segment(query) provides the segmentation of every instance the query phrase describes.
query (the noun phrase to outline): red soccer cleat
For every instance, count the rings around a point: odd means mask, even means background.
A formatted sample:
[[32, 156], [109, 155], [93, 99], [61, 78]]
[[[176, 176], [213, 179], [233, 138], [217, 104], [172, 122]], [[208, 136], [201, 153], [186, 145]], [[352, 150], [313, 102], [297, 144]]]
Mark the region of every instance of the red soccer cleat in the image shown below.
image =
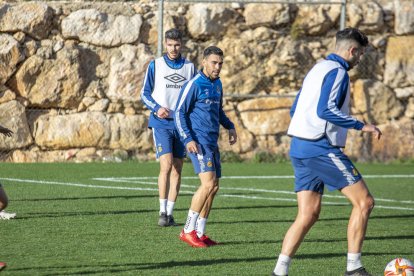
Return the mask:
[[219, 243], [211, 239], [206, 235], [204, 235], [200, 237], [200, 240], [203, 242], [208, 246], [214, 246], [219, 244]]
[[6, 267], [6, 263], [2, 262], [0, 262], [0, 271]]
[[189, 233], [184, 233], [184, 230], [182, 230], [182, 231], [180, 234], [180, 239], [188, 244], [193, 247], [204, 248], [202, 247], [207, 247], [207, 244], [206, 244], [200, 240], [197, 235], [195, 230], [194, 230]]

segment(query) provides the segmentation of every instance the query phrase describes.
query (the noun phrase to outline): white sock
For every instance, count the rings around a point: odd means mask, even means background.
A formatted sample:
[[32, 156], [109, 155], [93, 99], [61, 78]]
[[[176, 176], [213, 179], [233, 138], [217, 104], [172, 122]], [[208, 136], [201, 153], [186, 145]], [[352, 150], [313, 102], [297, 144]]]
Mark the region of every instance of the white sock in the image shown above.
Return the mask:
[[206, 226], [207, 218], [198, 217], [196, 224], [197, 237], [198, 236], [200, 238], [204, 235]]
[[362, 267], [361, 257], [361, 253], [348, 253], [347, 256], [347, 271], [352, 271]]
[[291, 261], [291, 257], [290, 257], [286, 255], [280, 254], [277, 261], [274, 271], [275, 274], [278, 275], [288, 275], [288, 272]]
[[166, 207], [167, 215], [169, 216], [171, 215], [172, 217], [173, 211], [173, 210], [175, 202], [171, 201], [168, 200], [167, 203]]
[[160, 207], [160, 214], [162, 213], [166, 213], [166, 211], [167, 199], [159, 199]]
[[189, 211], [185, 226], [184, 227], [184, 233], [189, 233], [194, 230], [195, 230], [197, 219], [200, 213], [190, 210]]

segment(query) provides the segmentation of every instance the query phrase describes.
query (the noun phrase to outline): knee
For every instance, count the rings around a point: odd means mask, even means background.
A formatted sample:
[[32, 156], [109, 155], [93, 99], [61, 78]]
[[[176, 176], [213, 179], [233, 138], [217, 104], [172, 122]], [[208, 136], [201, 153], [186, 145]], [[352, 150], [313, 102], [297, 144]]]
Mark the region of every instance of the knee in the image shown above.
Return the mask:
[[161, 174], [168, 175], [171, 171], [172, 167], [172, 163], [166, 162], [160, 167], [160, 172]]
[[208, 192], [208, 194], [213, 194], [217, 193], [217, 192], [219, 188], [216, 182], [214, 181], [207, 181], [209, 182], [205, 182], [204, 185], [202, 185], [206, 192]]
[[305, 212], [307, 213], [302, 213], [300, 216], [300, 218], [302, 222], [305, 226], [312, 226], [319, 218], [320, 211], [318, 210], [314, 210], [310, 211]]
[[370, 195], [366, 197], [361, 204], [360, 210], [364, 213], [370, 214], [372, 211], [375, 205], [375, 201], [373, 197]]

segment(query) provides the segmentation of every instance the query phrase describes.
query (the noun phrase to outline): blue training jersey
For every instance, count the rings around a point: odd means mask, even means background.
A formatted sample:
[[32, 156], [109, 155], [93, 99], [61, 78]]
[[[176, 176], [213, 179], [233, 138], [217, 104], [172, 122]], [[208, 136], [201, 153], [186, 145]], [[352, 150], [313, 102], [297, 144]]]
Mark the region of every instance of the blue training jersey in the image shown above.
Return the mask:
[[[347, 72], [342, 79], [338, 81], [337, 77], [339, 68], [336, 68], [327, 73], [322, 84], [320, 97], [317, 103], [317, 115], [321, 118], [335, 125], [349, 129], [351, 128], [361, 130], [365, 124], [345, 114], [341, 114], [338, 110], [342, 107], [348, 92], [349, 87], [349, 77]], [[290, 156], [298, 158], [308, 158], [317, 156], [332, 152], [341, 151], [340, 147], [332, 146], [326, 136], [324, 136], [316, 141], [303, 139], [296, 137], [292, 137], [290, 151]], [[349, 70], [349, 65], [343, 58], [335, 54], [331, 54], [325, 59], [336, 61], [347, 71]], [[290, 116], [292, 117], [295, 112], [298, 99], [302, 95], [300, 90], [290, 110]], [[332, 96], [335, 89], [337, 93], [335, 97]]]
[[[152, 94], [154, 90], [155, 84], [155, 60], [152, 60], [148, 66], [144, 81], [143, 86], [141, 93], [141, 99], [147, 108], [151, 111], [148, 124], [149, 128], [171, 129], [175, 129], [173, 118], [168, 118], [162, 119], [155, 115], [161, 107], [155, 100]], [[186, 63], [190, 62], [180, 55], [177, 59], [173, 60], [168, 58], [167, 54], [163, 55], [164, 60], [169, 67], [173, 69], [181, 69]], [[193, 72], [192, 77], [197, 73], [193, 64]]]
[[217, 146], [219, 135], [219, 129], [220, 125], [227, 129], [234, 129], [234, 125], [225, 114], [222, 107], [223, 95], [222, 84], [219, 78], [214, 80], [209, 79], [201, 70], [195, 77], [185, 84], [181, 90], [174, 116], [174, 121], [181, 138], [185, 145], [191, 141], [194, 141], [200, 144], [206, 145]]

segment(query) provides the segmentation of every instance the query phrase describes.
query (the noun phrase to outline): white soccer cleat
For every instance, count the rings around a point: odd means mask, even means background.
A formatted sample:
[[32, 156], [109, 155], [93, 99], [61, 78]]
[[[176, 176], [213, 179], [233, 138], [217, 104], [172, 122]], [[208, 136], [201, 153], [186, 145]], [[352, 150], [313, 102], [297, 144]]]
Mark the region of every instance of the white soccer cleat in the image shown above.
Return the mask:
[[4, 211], [0, 211], [0, 220], [7, 220], [12, 219], [16, 217], [16, 213], [8, 213]]

